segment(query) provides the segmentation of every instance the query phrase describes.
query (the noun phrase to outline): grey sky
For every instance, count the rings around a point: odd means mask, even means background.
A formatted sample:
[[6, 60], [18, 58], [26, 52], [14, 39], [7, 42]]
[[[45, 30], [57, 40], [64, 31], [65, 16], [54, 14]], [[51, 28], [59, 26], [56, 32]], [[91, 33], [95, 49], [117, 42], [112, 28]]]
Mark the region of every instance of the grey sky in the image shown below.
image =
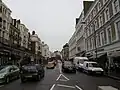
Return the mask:
[[30, 31], [35, 30], [37, 34], [38, 34], [41, 39], [42, 40], [49, 45], [51, 51], [57, 50], [61, 50], [63, 45], [69, 40], [73, 33], [75, 29], [75, 18], [79, 16], [81, 11], [82, 11], [82, 1], [84, 0], [3, 0], [8, 7], [12, 10], [12, 14], [13, 18], [21, 19], [23, 24], [24, 24], [28, 27]]

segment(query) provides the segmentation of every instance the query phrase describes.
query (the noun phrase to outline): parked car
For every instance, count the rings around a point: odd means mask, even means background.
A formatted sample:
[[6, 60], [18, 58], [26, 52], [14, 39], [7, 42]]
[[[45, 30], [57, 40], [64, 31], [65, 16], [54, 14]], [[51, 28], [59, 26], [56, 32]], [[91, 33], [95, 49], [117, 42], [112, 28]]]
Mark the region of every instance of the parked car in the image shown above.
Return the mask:
[[73, 63], [74, 63], [77, 70], [82, 71], [83, 69], [83, 63], [86, 61], [88, 61], [88, 58], [86, 57], [76, 57], [73, 59]]
[[54, 69], [55, 65], [54, 66], [54, 62], [48, 62], [47, 66], [45, 67], [48, 69]]
[[64, 61], [62, 65], [62, 71], [65, 72], [75, 72], [76, 74], [76, 69], [74, 64], [70, 61]]
[[86, 61], [85, 61], [83, 65], [84, 72], [85, 72], [89, 74], [99, 74], [103, 75], [104, 74], [104, 70], [100, 67], [98, 63], [96, 62], [88, 61], [90, 62]]
[[9, 65], [7, 66], [0, 66], [0, 83], [9, 83], [11, 80], [19, 78], [19, 68], [17, 66], [13, 65]]
[[45, 74], [44, 67], [42, 65], [38, 64], [27, 64], [29, 65], [25, 65], [21, 67], [20, 74], [21, 81], [23, 84], [26, 80], [31, 79], [35, 79], [39, 81], [40, 79], [44, 77], [44, 72]]

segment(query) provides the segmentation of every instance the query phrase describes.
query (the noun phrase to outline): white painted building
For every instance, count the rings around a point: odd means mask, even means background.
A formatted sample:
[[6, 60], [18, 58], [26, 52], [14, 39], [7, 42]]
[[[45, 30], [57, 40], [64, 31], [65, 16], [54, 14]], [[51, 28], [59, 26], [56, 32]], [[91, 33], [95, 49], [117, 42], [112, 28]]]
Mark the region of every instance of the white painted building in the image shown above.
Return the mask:
[[51, 57], [49, 49], [49, 47], [46, 43], [45, 45], [43, 41], [42, 43], [42, 56], [46, 58], [50, 58]]
[[37, 34], [32, 34], [31, 36], [31, 40], [33, 44], [31, 45], [33, 45], [32, 47], [33, 49], [32, 48], [33, 51], [36, 55], [41, 54], [42, 50], [42, 44], [40, 39]]
[[71, 59], [75, 57], [76, 55], [76, 30], [70, 39], [68, 43], [69, 45], [69, 59]]
[[24, 24], [21, 24], [20, 27], [21, 39], [21, 46], [27, 48], [28, 48], [28, 38], [29, 36], [28, 31], [29, 31]]
[[120, 64], [119, 60], [118, 62], [120, 55], [120, 0], [95, 0], [93, 4], [88, 11], [85, 16], [84, 20], [86, 25], [85, 28], [85, 33], [86, 49], [87, 53], [86, 51], [87, 57], [88, 55], [90, 59], [94, 59], [96, 58], [98, 62], [102, 63], [102, 66], [105, 67], [106, 63], [110, 65], [106, 67], [112, 68], [111, 67], [115, 66], [115, 63], [119, 63]]
[[0, 2], [0, 37], [3, 37], [4, 39], [9, 40], [9, 31], [10, 27], [11, 17], [10, 18], [11, 14], [11, 10], [1, 1]]
[[75, 26], [76, 30], [75, 33], [76, 31], [76, 55], [79, 56], [83, 56], [85, 53], [85, 42], [84, 29], [85, 24], [84, 23], [84, 19], [83, 21], [84, 17], [84, 10], [83, 10], [80, 15], [76, 24], [76, 28]]

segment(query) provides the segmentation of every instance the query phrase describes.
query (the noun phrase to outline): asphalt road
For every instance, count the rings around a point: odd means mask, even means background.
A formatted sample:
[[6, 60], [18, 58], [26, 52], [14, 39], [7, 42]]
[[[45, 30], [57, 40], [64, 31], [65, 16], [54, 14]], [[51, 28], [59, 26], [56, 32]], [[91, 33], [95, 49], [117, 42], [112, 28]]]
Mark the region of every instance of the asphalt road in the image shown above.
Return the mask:
[[119, 89], [120, 90], [120, 81], [114, 80], [107, 77], [96, 76], [92, 76], [84, 74], [85, 73], [77, 72], [76, 74], [74, 73], [62, 73], [61, 70], [61, 64], [59, 63], [56, 67], [55, 69], [45, 69], [45, 76], [43, 80], [42, 78], [42, 80], [38, 82], [34, 81], [27, 82], [23, 84], [19, 81], [21, 80], [16, 80], [6, 85], [0, 85], [0, 90], [97, 90], [97, 87], [100, 86], [112, 86]]

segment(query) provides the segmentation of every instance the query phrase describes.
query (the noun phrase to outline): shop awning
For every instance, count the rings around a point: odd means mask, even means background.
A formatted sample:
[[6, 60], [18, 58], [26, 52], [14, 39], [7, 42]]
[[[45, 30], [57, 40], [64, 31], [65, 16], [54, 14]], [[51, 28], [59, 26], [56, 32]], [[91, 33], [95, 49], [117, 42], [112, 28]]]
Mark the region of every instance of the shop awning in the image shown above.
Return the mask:
[[[100, 53], [102, 54], [98, 54], [97, 57], [98, 58], [99, 58], [107, 53]], [[93, 55], [93, 56], [88, 59], [92, 59], [96, 58], [96, 54]]]

